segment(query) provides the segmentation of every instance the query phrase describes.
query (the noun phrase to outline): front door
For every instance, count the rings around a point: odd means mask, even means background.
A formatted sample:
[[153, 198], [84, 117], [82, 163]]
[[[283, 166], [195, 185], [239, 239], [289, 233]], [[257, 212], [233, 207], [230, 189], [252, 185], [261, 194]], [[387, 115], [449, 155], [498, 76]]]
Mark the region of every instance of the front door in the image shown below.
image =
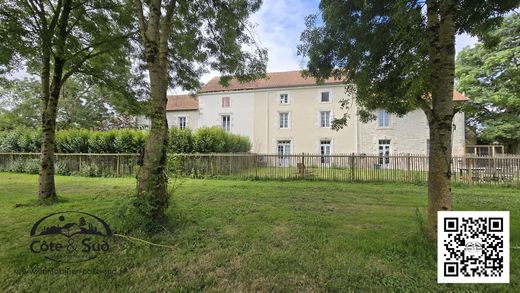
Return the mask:
[[291, 151], [291, 141], [289, 140], [280, 140], [282, 141], [278, 141], [277, 152], [278, 150], [278, 166], [282, 167], [286, 167], [289, 166], [289, 159], [288, 155], [290, 155]]
[[390, 162], [390, 157], [389, 159], [390, 153], [390, 140], [379, 140], [379, 164], [382, 166], [387, 166]]
[[327, 166], [330, 164], [331, 146], [331, 141], [329, 140], [325, 140], [327, 141], [321, 141], [320, 144], [320, 154], [322, 155], [321, 158], [321, 164]]

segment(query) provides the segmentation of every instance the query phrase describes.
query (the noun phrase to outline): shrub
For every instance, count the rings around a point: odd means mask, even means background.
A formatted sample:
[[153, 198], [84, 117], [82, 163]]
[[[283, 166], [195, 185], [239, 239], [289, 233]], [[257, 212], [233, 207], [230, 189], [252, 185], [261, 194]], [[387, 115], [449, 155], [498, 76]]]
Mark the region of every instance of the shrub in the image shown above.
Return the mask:
[[195, 152], [202, 153], [217, 153], [224, 152], [225, 148], [226, 140], [226, 132], [219, 127], [210, 127], [208, 128], [201, 128], [196, 131], [194, 135], [194, 148]]
[[24, 166], [23, 171], [24, 173], [33, 174], [38, 174], [39, 172], [39, 159], [29, 159], [24, 162]]
[[20, 152], [20, 149], [18, 145], [19, 136], [21, 135], [21, 130], [14, 130], [12, 131], [3, 131], [0, 135], [0, 151], [5, 152]]
[[62, 161], [57, 161], [55, 164], [55, 174], [60, 175], [68, 176], [71, 175], [71, 172], [68, 167], [66, 163]]
[[189, 153], [193, 152], [193, 135], [191, 129], [185, 128], [186, 129], [181, 129], [174, 127], [169, 130], [169, 152], [174, 153]]
[[[98, 131], [74, 129], [70, 130], [61, 130], [56, 132], [56, 152], [61, 153], [140, 153], [144, 146], [147, 133], [139, 130], [124, 129], [120, 130]], [[168, 152], [173, 153], [214, 153], [247, 152], [251, 149], [251, 145], [247, 137], [231, 134], [218, 127], [199, 128], [194, 134], [190, 129], [171, 128], [168, 135], [169, 143]], [[0, 152], [40, 152], [40, 130], [26, 130], [18, 129], [11, 131], [0, 132]]]
[[96, 131], [92, 132], [89, 141], [89, 153], [117, 153], [115, 144], [116, 136], [116, 130], [110, 130], [108, 131]]
[[87, 130], [63, 130], [56, 133], [56, 148], [57, 152], [62, 153], [84, 153], [88, 152], [89, 148], [89, 140], [90, 132]]

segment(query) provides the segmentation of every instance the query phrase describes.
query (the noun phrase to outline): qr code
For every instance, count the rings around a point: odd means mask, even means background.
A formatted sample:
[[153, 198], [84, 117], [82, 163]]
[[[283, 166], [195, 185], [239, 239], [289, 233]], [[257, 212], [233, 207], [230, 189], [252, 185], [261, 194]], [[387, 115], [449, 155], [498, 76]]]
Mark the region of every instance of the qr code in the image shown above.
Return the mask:
[[509, 212], [483, 211], [439, 211], [438, 216], [438, 283], [509, 283]]

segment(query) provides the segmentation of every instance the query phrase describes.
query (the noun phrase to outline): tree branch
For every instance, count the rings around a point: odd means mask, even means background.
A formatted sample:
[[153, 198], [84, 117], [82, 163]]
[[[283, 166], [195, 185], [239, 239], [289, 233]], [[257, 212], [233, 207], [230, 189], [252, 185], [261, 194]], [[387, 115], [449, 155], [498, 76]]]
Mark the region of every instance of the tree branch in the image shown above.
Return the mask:
[[139, 29], [142, 41], [145, 44], [147, 40], [146, 35], [147, 24], [144, 15], [142, 1], [140, 0], [134, 0], [134, 3], [135, 9], [137, 13], [139, 25]]
[[95, 53], [90, 52], [90, 53], [85, 56], [68, 71], [64, 74], [62, 79], [62, 83], [65, 83], [67, 79], [71, 77], [73, 74], [77, 73], [86, 61], [109, 51], [110, 50], [102, 50]]
[[426, 115], [428, 120], [430, 121], [433, 117], [433, 113], [432, 109], [428, 103], [427, 101], [420, 97], [416, 97], [416, 102], [419, 107], [420, 108], [421, 108]]

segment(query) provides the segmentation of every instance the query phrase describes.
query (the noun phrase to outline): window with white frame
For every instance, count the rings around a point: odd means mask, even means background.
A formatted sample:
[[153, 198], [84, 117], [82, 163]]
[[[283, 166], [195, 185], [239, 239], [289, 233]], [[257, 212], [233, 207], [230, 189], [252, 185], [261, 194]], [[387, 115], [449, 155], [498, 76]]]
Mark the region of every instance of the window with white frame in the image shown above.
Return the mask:
[[378, 111], [378, 127], [381, 128], [385, 128], [389, 127], [389, 124], [390, 116], [388, 112], [382, 109]]
[[291, 140], [279, 140], [277, 145], [278, 161], [278, 166], [282, 167], [286, 167], [289, 166], [290, 161], [290, 157], [287, 156], [291, 154]]
[[325, 92], [321, 92], [321, 102], [325, 103], [330, 102], [330, 92], [326, 91]]
[[325, 128], [327, 128], [331, 127], [331, 111], [320, 111], [320, 127]]
[[320, 143], [320, 147], [321, 161], [322, 164], [330, 164], [331, 146], [331, 141], [329, 140], [321, 140]]
[[230, 97], [222, 97], [222, 108], [229, 108], [230, 106]]
[[227, 132], [229, 132], [231, 129], [231, 122], [230, 115], [223, 115], [221, 116], [222, 124], [222, 128]]
[[382, 165], [388, 165], [390, 162], [390, 157], [389, 159], [390, 153], [390, 140], [386, 139], [383, 139], [378, 141], [379, 145], [378, 147], [379, 159], [379, 164]]
[[187, 118], [185, 116], [182, 116], [178, 117], [178, 125], [179, 129], [183, 129], [187, 127]]
[[280, 104], [289, 104], [289, 98], [287, 93], [283, 93], [285, 94], [280, 94], [279, 99]]
[[279, 115], [279, 128], [289, 128], [289, 113], [287, 112], [280, 112]]

